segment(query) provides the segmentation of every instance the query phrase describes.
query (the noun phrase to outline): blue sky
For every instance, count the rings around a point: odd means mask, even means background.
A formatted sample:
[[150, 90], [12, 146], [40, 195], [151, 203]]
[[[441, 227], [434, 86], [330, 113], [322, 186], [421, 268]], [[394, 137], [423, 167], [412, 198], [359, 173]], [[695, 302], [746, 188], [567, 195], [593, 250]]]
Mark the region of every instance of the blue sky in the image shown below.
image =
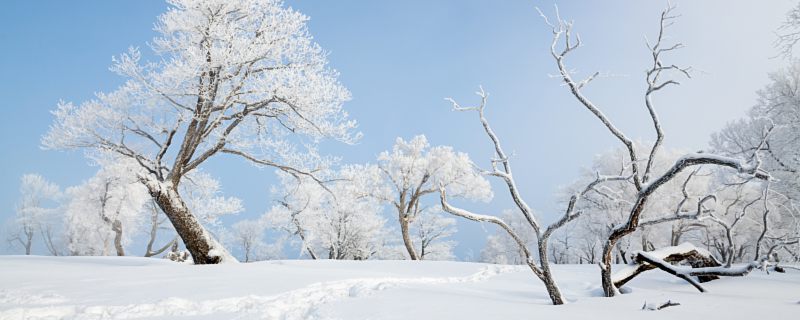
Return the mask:
[[[555, 196], [560, 187], [569, 184], [596, 154], [617, 146], [614, 140], [549, 74], [555, 74], [555, 65], [549, 55], [550, 33], [534, 9], [535, 5], [551, 13], [553, 1], [510, 0], [374, 1], [331, 1], [287, 0], [287, 4], [310, 16], [309, 30], [330, 54], [331, 65], [341, 72], [341, 81], [353, 92], [353, 100], [345, 105], [365, 135], [361, 143], [349, 146], [328, 142], [321, 147], [327, 153], [342, 156], [345, 162], [367, 162], [392, 145], [395, 138], [426, 134], [433, 145], [451, 145], [470, 154], [475, 163], [486, 164], [493, 151], [472, 114], [453, 113], [443, 98], [451, 96], [466, 104], [477, 101], [473, 93], [481, 83], [491, 95], [487, 114], [507, 149], [514, 152], [515, 175], [526, 198], [547, 220], [560, 208]], [[91, 98], [95, 92], [114, 89], [122, 80], [107, 70], [112, 58], [132, 46], [146, 47], [157, 15], [168, 7], [162, 1], [26, 1], [9, 2], [0, 13], [0, 70], [4, 71], [0, 84], [4, 115], [0, 120], [0, 222], [12, 217], [20, 177], [23, 173], [39, 173], [64, 187], [79, 183], [93, 174], [80, 152], [43, 151], [38, 142], [52, 121], [49, 113], [60, 99], [77, 102]], [[767, 83], [767, 73], [786, 63], [774, 57], [774, 33], [793, 1], [712, 1], [677, 1], [682, 18], [669, 30], [672, 39], [688, 46], [667, 59], [699, 70], [695, 77], [655, 98], [667, 133], [666, 145], [689, 150], [704, 149], [710, 134], [741, 115], [755, 102], [755, 91]], [[629, 135], [645, 141], [653, 138], [643, 101], [644, 74], [648, 58], [643, 36], [657, 32], [658, 16], [666, 1], [556, 1], [563, 17], [572, 19], [585, 44], [568, 62], [583, 75], [599, 70], [614, 76], [597, 80], [586, 91]], [[259, 170], [237, 160], [222, 157], [210, 162], [205, 169], [220, 179], [226, 194], [242, 198], [247, 211], [229, 221], [260, 215], [270, 206], [268, 191], [275, 178], [272, 170]], [[488, 232], [479, 224], [459, 223], [457, 254], [478, 253]], [[495, 184], [496, 198], [489, 204], [469, 205], [485, 212], [498, 212], [512, 206], [503, 188]], [[8, 252], [4, 244], [0, 244], [0, 252]]]

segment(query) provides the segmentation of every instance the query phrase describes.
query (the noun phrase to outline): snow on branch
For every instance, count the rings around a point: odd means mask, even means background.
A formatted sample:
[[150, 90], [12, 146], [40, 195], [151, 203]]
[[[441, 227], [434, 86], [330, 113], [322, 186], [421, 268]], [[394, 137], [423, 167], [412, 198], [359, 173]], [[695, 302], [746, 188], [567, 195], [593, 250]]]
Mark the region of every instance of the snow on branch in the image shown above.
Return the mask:
[[646, 73], [646, 81], [648, 86], [645, 93], [645, 103], [652, 121], [656, 136], [656, 140], [651, 148], [648, 159], [642, 179], [643, 182], [647, 182], [650, 176], [656, 156], [664, 138], [664, 135], [659, 118], [652, 101], [652, 94], [671, 84], [676, 85], [681, 83], [672, 79], [661, 81], [660, 79], [662, 72], [669, 71], [674, 71], [682, 74], [688, 78], [691, 78], [690, 72], [691, 67], [682, 68], [676, 65], [667, 65], [662, 61], [661, 54], [667, 52], [682, 48], [684, 47], [682, 43], [677, 43], [665, 48], [663, 42], [666, 28], [672, 25], [672, 20], [679, 17], [671, 14], [676, 7], [670, 4], [661, 14], [658, 36], [654, 44], [651, 45], [646, 38], [647, 46], [651, 53], [652, 57], [652, 66]]
[[[684, 243], [677, 246], [667, 247], [649, 252], [640, 251], [635, 253], [633, 262], [613, 275], [612, 279], [615, 287], [619, 288], [632, 279], [643, 272], [657, 268], [682, 279], [691, 284], [701, 292], [707, 292], [699, 283], [717, 279], [721, 276], [742, 276], [746, 275], [755, 268], [759, 267], [759, 262], [754, 262], [734, 267], [723, 266], [706, 250], [697, 247], [689, 243]], [[691, 266], [677, 266], [672, 263], [688, 262]]]
[[[595, 77], [596, 73], [585, 80], [576, 82], [572, 77], [572, 75], [565, 63], [566, 56], [571, 52], [581, 46], [581, 41], [579, 36], [575, 36], [575, 40], [572, 40], [572, 32], [573, 22], [561, 19], [557, 6], [555, 7], [556, 21], [552, 22], [538, 7], [536, 9], [547, 25], [551, 28], [553, 36], [550, 50], [552, 56], [555, 60], [559, 71], [559, 76], [562, 80], [569, 88], [573, 96], [587, 109], [621, 142], [626, 146], [631, 163], [634, 184], [638, 190], [641, 188], [641, 179], [639, 175], [639, 161], [633, 141], [623, 132], [581, 91], [583, 87]], [[563, 43], [563, 49], [558, 50], [559, 43]]]
[[444, 211], [457, 216], [478, 222], [488, 222], [496, 225], [502, 228], [517, 244], [524, 254], [528, 265], [539, 278], [543, 277], [542, 271], [535, 265], [534, 259], [526, 244], [508, 224], [498, 217], [489, 215], [478, 214], [459, 208], [452, 206], [447, 200], [446, 191], [444, 187], [440, 187], [440, 199], [442, 208]]
[[[513, 178], [511, 166], [509, 158], [502, 148], [500, 140], [490, 125], [485, 116], [484, 112], [488, 99], [488, 95], [481, 86], [479, 91], [475, 93], [482, 99], [478, 106], [468, 107], [463, 107], [451, 98], [446, 98], [447, 101], [451, 102], [455, 111], [477, 111], [479, 115], [479, 119], [487, 135], [492, 142], [495, 150], [495, 156], [491, 162], [493, 170], [485, 174], [498, 177], [504, 180], [508, 188], [514, 202], [521, 211], [538, 236], [541, 231], [541, 224], [533, 215], [530, 207], [524, 200], [519, 193], [515, 180]], [[502, 165], [502, 169], [498, 168], [498, 163]]]

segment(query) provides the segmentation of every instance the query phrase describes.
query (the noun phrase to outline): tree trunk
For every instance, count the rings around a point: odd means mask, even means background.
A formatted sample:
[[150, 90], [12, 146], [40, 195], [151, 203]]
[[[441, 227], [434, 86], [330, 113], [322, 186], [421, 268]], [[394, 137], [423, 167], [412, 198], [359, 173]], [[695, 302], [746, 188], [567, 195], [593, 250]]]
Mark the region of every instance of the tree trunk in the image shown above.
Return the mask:
[[26, 240], [25, 245], [24, 243], [26, 255], [30, 255], [31, 253], [32, 246], [33, 232], [26, 232], [28, 231], [25, 232]]
[[603, 251], [601, 257], [601, 283], [604, 293], [605, 297], [611, 297], [615, 296], [618, 291], [614, 286], [611, 277], [612, 251], [616, 241], [609, 239], [603, 247]]
[[117, 255], [118, 256], [125, 256], [124, 248], [123, 247], [121, 242], [122, 240], [122, 231], [123, 233], [122, 225], [121, 221], [115, 219], [112, 225], [112, 229], [115, 233], [114, 243]]
[[540, 257], [540, 263], [542, 271], [542, 279], [541, 279], [545, 286], [553, 305], [560, 305], [564, 304], [564, 300], [559, 288], [552, 275], [548, 258], [547, 251], [548, 241], [549, 239], [545, 237], [540, 239], [538, 245], [538, 249]]
[[401, 227], [401, 231], [404, 244], [409, 254], [411, 260], [419, 260], [418, 255], [417, 255], [412, 241], [410, 237], [409, 228], [409, 222], [407, 217], [405, 214], [401, 213], [399, 218], [399, 222]]
[[219, 252], [211, 253], [211, 249], [224, 250], [223, 248], [215, 248], [213, 244], [214, 240], [207, 233], [196, 217], [190, 213], [188, 208], [174, 187], [161, 184], [156, 184], [148, 183], [147, 186], [152, 197], [171, 222], [187, 249], [190, 253], [195, 264], [216, 264], [222, 262], [224, 252]]

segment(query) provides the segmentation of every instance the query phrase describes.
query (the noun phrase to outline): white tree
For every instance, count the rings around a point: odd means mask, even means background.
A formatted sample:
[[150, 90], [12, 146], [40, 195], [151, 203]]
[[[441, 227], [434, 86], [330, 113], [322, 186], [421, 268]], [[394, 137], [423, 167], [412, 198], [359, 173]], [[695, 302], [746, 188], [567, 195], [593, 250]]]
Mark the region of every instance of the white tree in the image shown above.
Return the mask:
[[387, 184], [391, 189], [390, 193], [374, 194], [376, 196], [393, 205], [397, 213], [403, 241], [409, 256], [413, 260], [421, 259], [415, 248], [410, 231], [410, 226], [426, 206], [421, 202], [425, 196], [437, 192], [441, 186], [446, 189], [452, 196], [468, 199], [488, 201], [492, 198], [491, 188], [488, 181], [476, 171], [472, 162], [466, 153], [458, 153], [448, 146], [441, 146], [431, 147], [424, 135], [417, 135], [408, 142], [398, 137], [391, 152], [385, 151], [378, 156], [378, 164]]
[[259, 166], [269, 166], [297, 176], [311, 176], [311, 170], [295, 167], [294, 160], [306, 152], [294, 150], [294, 142], [307, 139], [312, 144], [327, 136], [347, 143], [357, 138], [350, 133], [355, 124], [342, 109], [342, 104], [350, 98], [349, 92], [337, 82], [337, 72], [328, 68], [325, 52], [311, 39], [306, 26], [307, 17], [285, 6], [278, 0], [168, 0], [170, 9], [159, 17], [155, 29], [159, 35], [150, 42], [156, 56], [153, 62], [142, 63], [140, 51], [135, 48], [115, 59], [111, 69], [128, 80], [123, 85], [110, 93], [99, 93], [95, 99], [76, 105], [62, 101], [54, 112], [55, 120], [49, 132], [41, 140], [45, 147], [59, 149], [81, 148], [93, 151], [109, 151], [136, 161], [145, 172], [138, 177], [171, 222], [197, 264], [218, 263], [226, 260], [235, 261], [203, 226], [186, 202], [179, 188], [189, 175], [214, 156], [223, 153], [242, 158]]
[[[471, 220], [494, 223], [503, 228], [515, 241], [525, 254], [527, 264], [536, 276], [544, 283], [553, 304], [562, 304], [564, 300], [551, 272], [548, 257], [548, 241], [555, 231], [580, 216], [583, 212], [575, 207], [589, 193], [595, 191], [597, 187], [609, 182], [631, 180], [636, 193], [628, 199], [629, 205], [624, 223], [614, 227], [603, 244], [601, 259], [601, 276], [603, 289], [606, 296], [615, 296], [618, 292], [611, 279], [612, 252], [619, 241], [639, 229], [641, 216], [655, 192], [674, 179], [687, 168], [706, 164], [732, 168], [740, 174], [749, 178], [769, 179], [769, 175], [760, 169], [758, 159], [751, 158], [749, 163], [737, 159], [701, 153], [688, 154], [679, 158], [663, 172], [656, 174], [653, 169], [664, 137], [651, 96], [669, 85], [678, 83], [674, 80], [663, 80], [667, 73], [673, 71], [688, 75], [688, 70], [677, 66], [663, 63], [661, 55], [681, 47], [680, 43], [666, 48], [662, 42], [665, 28], [674, 17], [671, 6], [661, 13], [659, 34], [655, 43], [647, 43], [653, 58], [653, 65], [646, 73], [647, 88], [644, 96], [645, 104], [656, 132], [656, 140], [648, 152], [647, 158], [641, 158], [633, 141], [614, 124], [581, 90], [598, 76], [597, 72], [583, 80], [575, 81], [565, 62], [566, 56], [582, 45], [579, 37], [572, 36], [572, 23], [558, 17], [553, 23], [540, 11], [541, 15], [552, 32], [551, 54], [555, 61], [559, 72], [558, 76], [580, 104], [593, 114], [627, 149], [627, 164], [630, 168], [631, 176], [614, 175], [610, 176], [596, 174], [596, 178], [571, 196], [567, 203], [564, 214], [557, 221], [546, 228], [539, 222], [528, 205], [521, 197], [512, 172], [509, 159], [502, 147], [499, 139], [485, 118], [484, 111], [488, 95], [482, 90], [477, 94], [482, 98], [479, 106], [464, 108], [450, 98], [455, 110], [477, 112], [484, 130], [495, 148], [495, 156], [492, 160], [492, 169], [485, 174], [497, 177], [505, 182], [515, 204], [536, 236], [537, 241], [538, 257], [532, 255], [527, 245], [506, 222], [495, 216], [476, 214], [448, 204], [445, 189], [441, 190], [441, 202], [445, 211]], [[702, 204], [706, 199], [699, 201], [697, 212], [693, 216], [704, 210]], [[647, 223], [662, 223], [662, 218]], [[669, 217], [666, 219], [677, 219], [681, 217]]]
[[[487, 242], [480, 253], [481, 261], [488, 263], [522, 265], [527, 264], [527, 258], [524, 251], [512, 237], [508, 232], [498, 230], [498, 232], [487, 237]], [[500, 218], [508, 224], [508, 225], [526, 246], [535, 246], [536, 241], [535, 236], [527, 227], [527, 222], [522, 215], [517, 214], [509, 210], [503, 212]]]
[[[678, 174], [655, 192], [652, 199], [643, 210], [641, 216], [645, 221], [638, 230], [625, 239], [621, 239], [613, 249], [616, 262], [627, 262], [626, 254], [632, 250], [652, 250], [658, 247], [678, 245], [684, 234], [701, 226], [701, 216], [689, 213], [706, 195], [715, 193], [709, 190], [709, 174], [692, 171], [685, 171]], [[634, 183], [629, 179], [606, 183], [594, 189], [583, 197], [583, 201], [577, 204], [577, 208], [584, 213], [580, 218], [579, 231], [582, 240], [583, 258], [594, 264], [599, 243], [603, 243], [616, 227], [625, 223], [631, 203], [629, 199], [634, 198], [637, 192]], [[596, 156], [590, 170], [584, 170], [582, 177], [569, 188], [566, 198], [593, 180], [599, 172], [611, 172], [622, 176], [631, 177], [633, 173], [626, 160], [627, 150], [622, 147]], [[665, 170], [684, 153], [676, 150], [666, 149], [657, 154], [652, 166], [653, 170], [657, 172]], [[640, 157], [647, 158], [646, 154], [640, 153], [645, 149], [641, 144], [635, 143]]]
[[20, 245], [25, 251], [25, 255], [31, 255], [33, 247], [33, 241], [37, 232], [41, 234], [43, 241], [51, 254], [56, 255], [60, 253], [57, 246], [53, 239], [58, 225], [56, 217], [57, 203], [61, 195], [60, 187], [37, 174], [26, 174], [21, 177], [20, 186], [20, 192], [21, 196], [16, 206], [16, 215], [9, 230], [8, 239], [9, 243]]
[[322, 185], [309, 179], [296, 179], [283, 175], [282, 199], [265, 216], [271, 227], [281, 230], [292, 236], [298, 237], [301, 243], [301, 252], [306, 252], [313, 259], [323, 258], [334, 259], [349, 259], [364, 260], [380, 254], [386, 242], [385, 220], [380, 216], [382, 209], [381, 203], [371, 195], [382, 187], [378, 168], [373, 166], [351, 165], [344, 167], [337, 171], [318, 175], [326, 177], [330, 181]]
[[[553, 35], [551, 54], [557, 66], [559, 77], [579, 104], [593, 114], [614, 137], [622, 143], [627, 150], [632, 182], [636, 191], [635, 195], [629, 199], [630, 205], [624, 223], [615, 227], [604, 242], [601, 260], [601, 276], [603, 289], [606, 296], [615, 296], [618, 292], [612, 281], [611, 275], [612, 253], [618, 241], [639, 230], [642, 214], [655, 193], [663, 186], [677, 177], [679, 173], [689, 168], [704, 165], [709, 165], [729, 168], [747, 179], [769, 180], [770, 176], [760, 168], [761, 161], [758, 157], [751, 157], [745, 161], [740, 159], [704, 153], [691, 153], [680, 157], [664, 171], [655, 171], [653, 165], [660, 151], [664, 136], [659, 117], [653, 101], [654, 94], [671, 85], [678, 85], [678, 81], [668, 78], [670, 73], [689, 76], [689, 69], [664, 62], [663, 55], [683, 47], [680, 43], [668, 45], [664, 42], [665, 31], [677, 16], [673, 14], [674, 7], [671, 5], [661, 12], [658, 35], [653, 42], [647, 42], [652, 64], [645, 73], [646, 87], [644, 99], [656, 137], [654, 144], [649, 148], [647, 158], [641, 158], [632, 139], [617, 127], [614, 123], [582, 90], [598, 76], [597, 72], [585, 79], [576, 81], [566, 62], [566, 57], [582, 45], [580, 38], [572, 35], [572, 22], [564, 20], [557, 14], [555, 21], [551, 22], [544, 14], [540, 14], [551, 29]], [[761, 138], [762, 143], [770, 134], [767, 128]], [[699, 204], [696, 214], [703, 210]]]
[[415, 241], [419, 247], [418, 251], [420, 260], [452, 260], [454, 257], [453, 249], [457, 243], [453, 240], [448, 240], [449, 237], [456, 233], [457, 230], [455, 226], [456, 222], [454, 218], [445, 217], [440, 214], [440, 210], [438, 206], [422, 210], [418, 215], [410, 227]]
[[731, 263], [741, 261], [756, 242], [757, 226], [756, 218], [763, 196], [761, 190], [755, 186], [744, 184], [737, 184], [722, 187], [717, 193], [717, 207], [710, 215], [707, 232], [707, 245], [714, 248], [719, 258], [729, 267]]
[[[768, 192], [764, 192], [764, 200], [767, 206], [757, 206], [753, 208], [761, 211], [760, 217], [761, 233], [756, 239], [753, 255], [762, 255], [762, 241], [771, 242], [770, 247], [774, 246], [778, 249], [784, 249], [787, 254], [797, 257], [800, 252], [800, 230], [797, 226], [800, 219], [800, 142], [797, 138], [800, 133], [800, 63], [795, 62], [788, 67], [770, 74], [770, 83], [758, 92], [759, 99], [746, 118], [732, 122], [712, 136], [712, 146], [716, 152], [732, 156], [757, 158], [761, 164], [775, 179], [768, 184]], [[771, 128], [770, 134], [763, 140], [765, 128]], [[768, 224], [772, 219], [779, 223]]]
[[137, 179], [136, 171], [140, 170], [138, 164], [127, 159], [113, 159], [106, 161], [94, 176], [80, 185], [68, 188], [67, 192], [69, 202], [66, 207], [66, 230], [69, 241], [70, 252], [75, 255], [110, 255], [113, 249], [116, 255], [125, 256], [125, 248], [129, 243], [133, 235], [139, 231], [144, 221], [145, 205], [149, 197], [147, 190]]
[[260, 256], [261, 252], [266, 246], [263, 240], [265, 229], [265, 227], [261, 220], [242, 220], [232, 224], [231, 237], [231, 242], [240, 247], [244, 255], [244, 262], [248, 262], [260, 260]]

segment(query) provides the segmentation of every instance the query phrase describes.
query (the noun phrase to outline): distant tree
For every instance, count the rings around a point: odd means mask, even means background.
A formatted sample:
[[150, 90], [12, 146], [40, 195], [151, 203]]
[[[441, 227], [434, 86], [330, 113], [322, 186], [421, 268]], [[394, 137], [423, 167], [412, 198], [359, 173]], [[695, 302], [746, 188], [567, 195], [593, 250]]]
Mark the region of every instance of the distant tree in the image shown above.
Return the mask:
[[329, 181], [323, 185], [308, 179], [295, 179], [282, 174], [283, 188], [277, 193], [282, 194], [282, 199], [263, 217], [268, 221], [270, 226], [298, 238], [301, 243], [301, 251], [306, 252], [313, 259], [327, 258], [338, 259], [365, 260], [380, 254], [384, 247], [386, 236], [385, 221], [380, 215], [383, 205], [375, 198], [370, 195], [381, 187], [380, 173], [375, 166], [349, 165], [338, 170], [317, 174]]
[[777, 34], [777, 38], [774, 43], [779, 52], [779, 55], [785, 58], [791, 59], [793, 56], [794, 49], [798, 42], [800, 42], [800, 3], [786, 13], [785, 19], [778, 30]]
[[492, 196], [491, 188], [487, 180], [476, 171], [472, 162], [466, 153], [458, 153], [448, 146], [441, 146], [431, 147], [424, 135], [418, 135], [408, 141], [398, 137], [391, 152], [386, 150], [378, 156], [378, 165], [386, 183], [391, 189], [390, 193], [374, 194], [394, 207], [397, 213], [402, 238], [410, 259], [415, 260], [421, 259], [412, 238], [410, 227], [425, 207], [422, 201], [425, 196], [438, 192], [440, 187], [447, 189], [453, 197], [488, 201]]
[[181, 185], [210, 158], [222, 153], [244, 159], [258, 166], [269, 166], [299, 177], [312, 178], [313, 168], [301, 168], [293, 163], [307, 152], [294, 149], [295, 143], [307, 140], [310, 145], [327, 136], [348, 143], [357, 138], [350, 133], [355, 125], [341, 108], [351, 95], [337, 80], [337, 73], [327, 66], [326, 54], [313, 40], [306, 27], [307, 17], [274, 0], [168, 0], [170, 9], [159, 17], [154, 29], [159, 34], [150, 44], [156, 54], [152, 62], [140, 62], [142, 54], [135, 48], [115, 59], [111, 69], [128, 80], [111, 93], [99, 93], [96, 98], [78, 105], [61, 101], [54, 112], [55, 121], [41, 143], [46, 147], [56, 149], [81, 149], [109, 152], [134, 160], [143, 169], [138, 177], [178, 233], [196, 264], [218, 263], [226, 260], [235, 261], [203, 226], [196, 213], [187, 204]]
[[418, 251], [420, 260], [451, 260], [454, 258], [453, 249], [457, 242], [447, 239], [457, 232], [455, 219], [441, 216], [438, 206], [421, 211], [410, 227], [415, 241], [419, 247]]
[[139, 231], [144, 221], [144, 207], [149, 197], [147, 190], [137, 179], [134, 171], [139, 170], [138, 164], [129, 162], [124, 159], [120, 161], [107, 161], [92, 178], [77, 186], [68, 188], [67, 193], [69, 200], [65, 210], [66, 232], [68, 236], [70, 252], [75, 255], [110, 255], [113, 249], [117, 256], [125, 256], [125, 248], [133, 235]]
[[[762, 203], [751, 206], [750, 211], [758, 211], [756, 219], [761, 229], [754, 240], [753, 255], [754, 261], [763, 258], [766, 252], [781, 250], [792, 256], [797, 256], [800, 251], [800, 190], [800, 138], [800, 93], [800, 63], [795, 62], [788, 67], [770, 74], [770, 83], [758, 92], [758, 99], [756, 104], [749, 112], [746, 118], [731, 122], [712, 136], [712, 146], [717, 153], [735, 157], [745, 157], [757, 159], [762, 167], [774, 177], [763, 191]], [[769, 128], [769, 134], [765, 136], [765, 128]]]
[[[659, 188], [641, 214], [643, 222], [638, 230], [625, 239], [617, 242], [612, 254], [616, 263], [627, 262], [626, 254], [634, 250], [650, 251], [658, 247], [677, 245], [683, 234], [702, 225], [699, 219], [708, 217], [711, 205], [698, 216], [691, 212], [706, 195], [715, 193], [709, 189], [710, 173], [702, 173], [696, 170], [682, 172]], [[637, 193], [633, 180], [627, 179], [603, 184], [584, 196], [583, 201], [575, 205], [583, 212], [576, 231], [582, 239], [580, 248], [584, 251], [581, 255], [589, 262], [594, 263], [599, 245], [619, 226], [624, 224], [631, 204], [630, 200]], [[627, 148], [619, 148], [596, 156], [590, 169], [583, 171], [580, 178], [567, 189], [566, 199], [596, 178], [598, 172], [612, 172], [621, 176], [632, 177], [631, 167], [627, 165]], [[655, 172], [664, 171], [684, 154], [676, 150], [666, 149], [658, 154], [652, 165]], [[637, 143], [637, 150], [642, 158], [648, 157], [641, 151], [647, 148]]]
[[244, 262], [249, 262], [259, 260], [258, 253], [264, 246], [263, 238], [265, 230], [265, 227], [260, 220], [242, 220], [232, 224], [232, 242], [240, 247], [244, 255]]
[[[501, 230], [487, 237], [487, 241], [480, 253], [480, 258], [482, 262], [501, 264], [523, 265], [527, 264], [527, 258], [524, 251], [510, 234]], [[507, 209], [500, 217], [514, 232], [519, 238], [519, 240], [529, 246], [535, 246], [536, 239], [534, 234], [527, 230], [527, 222], [522, 216]]]
[[7, 239], [9, 243], [21, 246], [27, 256], [32, 253], [34, 239], [37, 233], [41, 234], [42, 239], [48, 250], [53, 255], [60, 255], [58, 244], [54, 240], [56, 229], [59, 225], [57, 217], [57, 202], [61, 195], [60, 187], [48, 181], [38, 174], [24, 174], [20, 182], [20, 198], [16, 206], [16, 216], [11, 222]]

